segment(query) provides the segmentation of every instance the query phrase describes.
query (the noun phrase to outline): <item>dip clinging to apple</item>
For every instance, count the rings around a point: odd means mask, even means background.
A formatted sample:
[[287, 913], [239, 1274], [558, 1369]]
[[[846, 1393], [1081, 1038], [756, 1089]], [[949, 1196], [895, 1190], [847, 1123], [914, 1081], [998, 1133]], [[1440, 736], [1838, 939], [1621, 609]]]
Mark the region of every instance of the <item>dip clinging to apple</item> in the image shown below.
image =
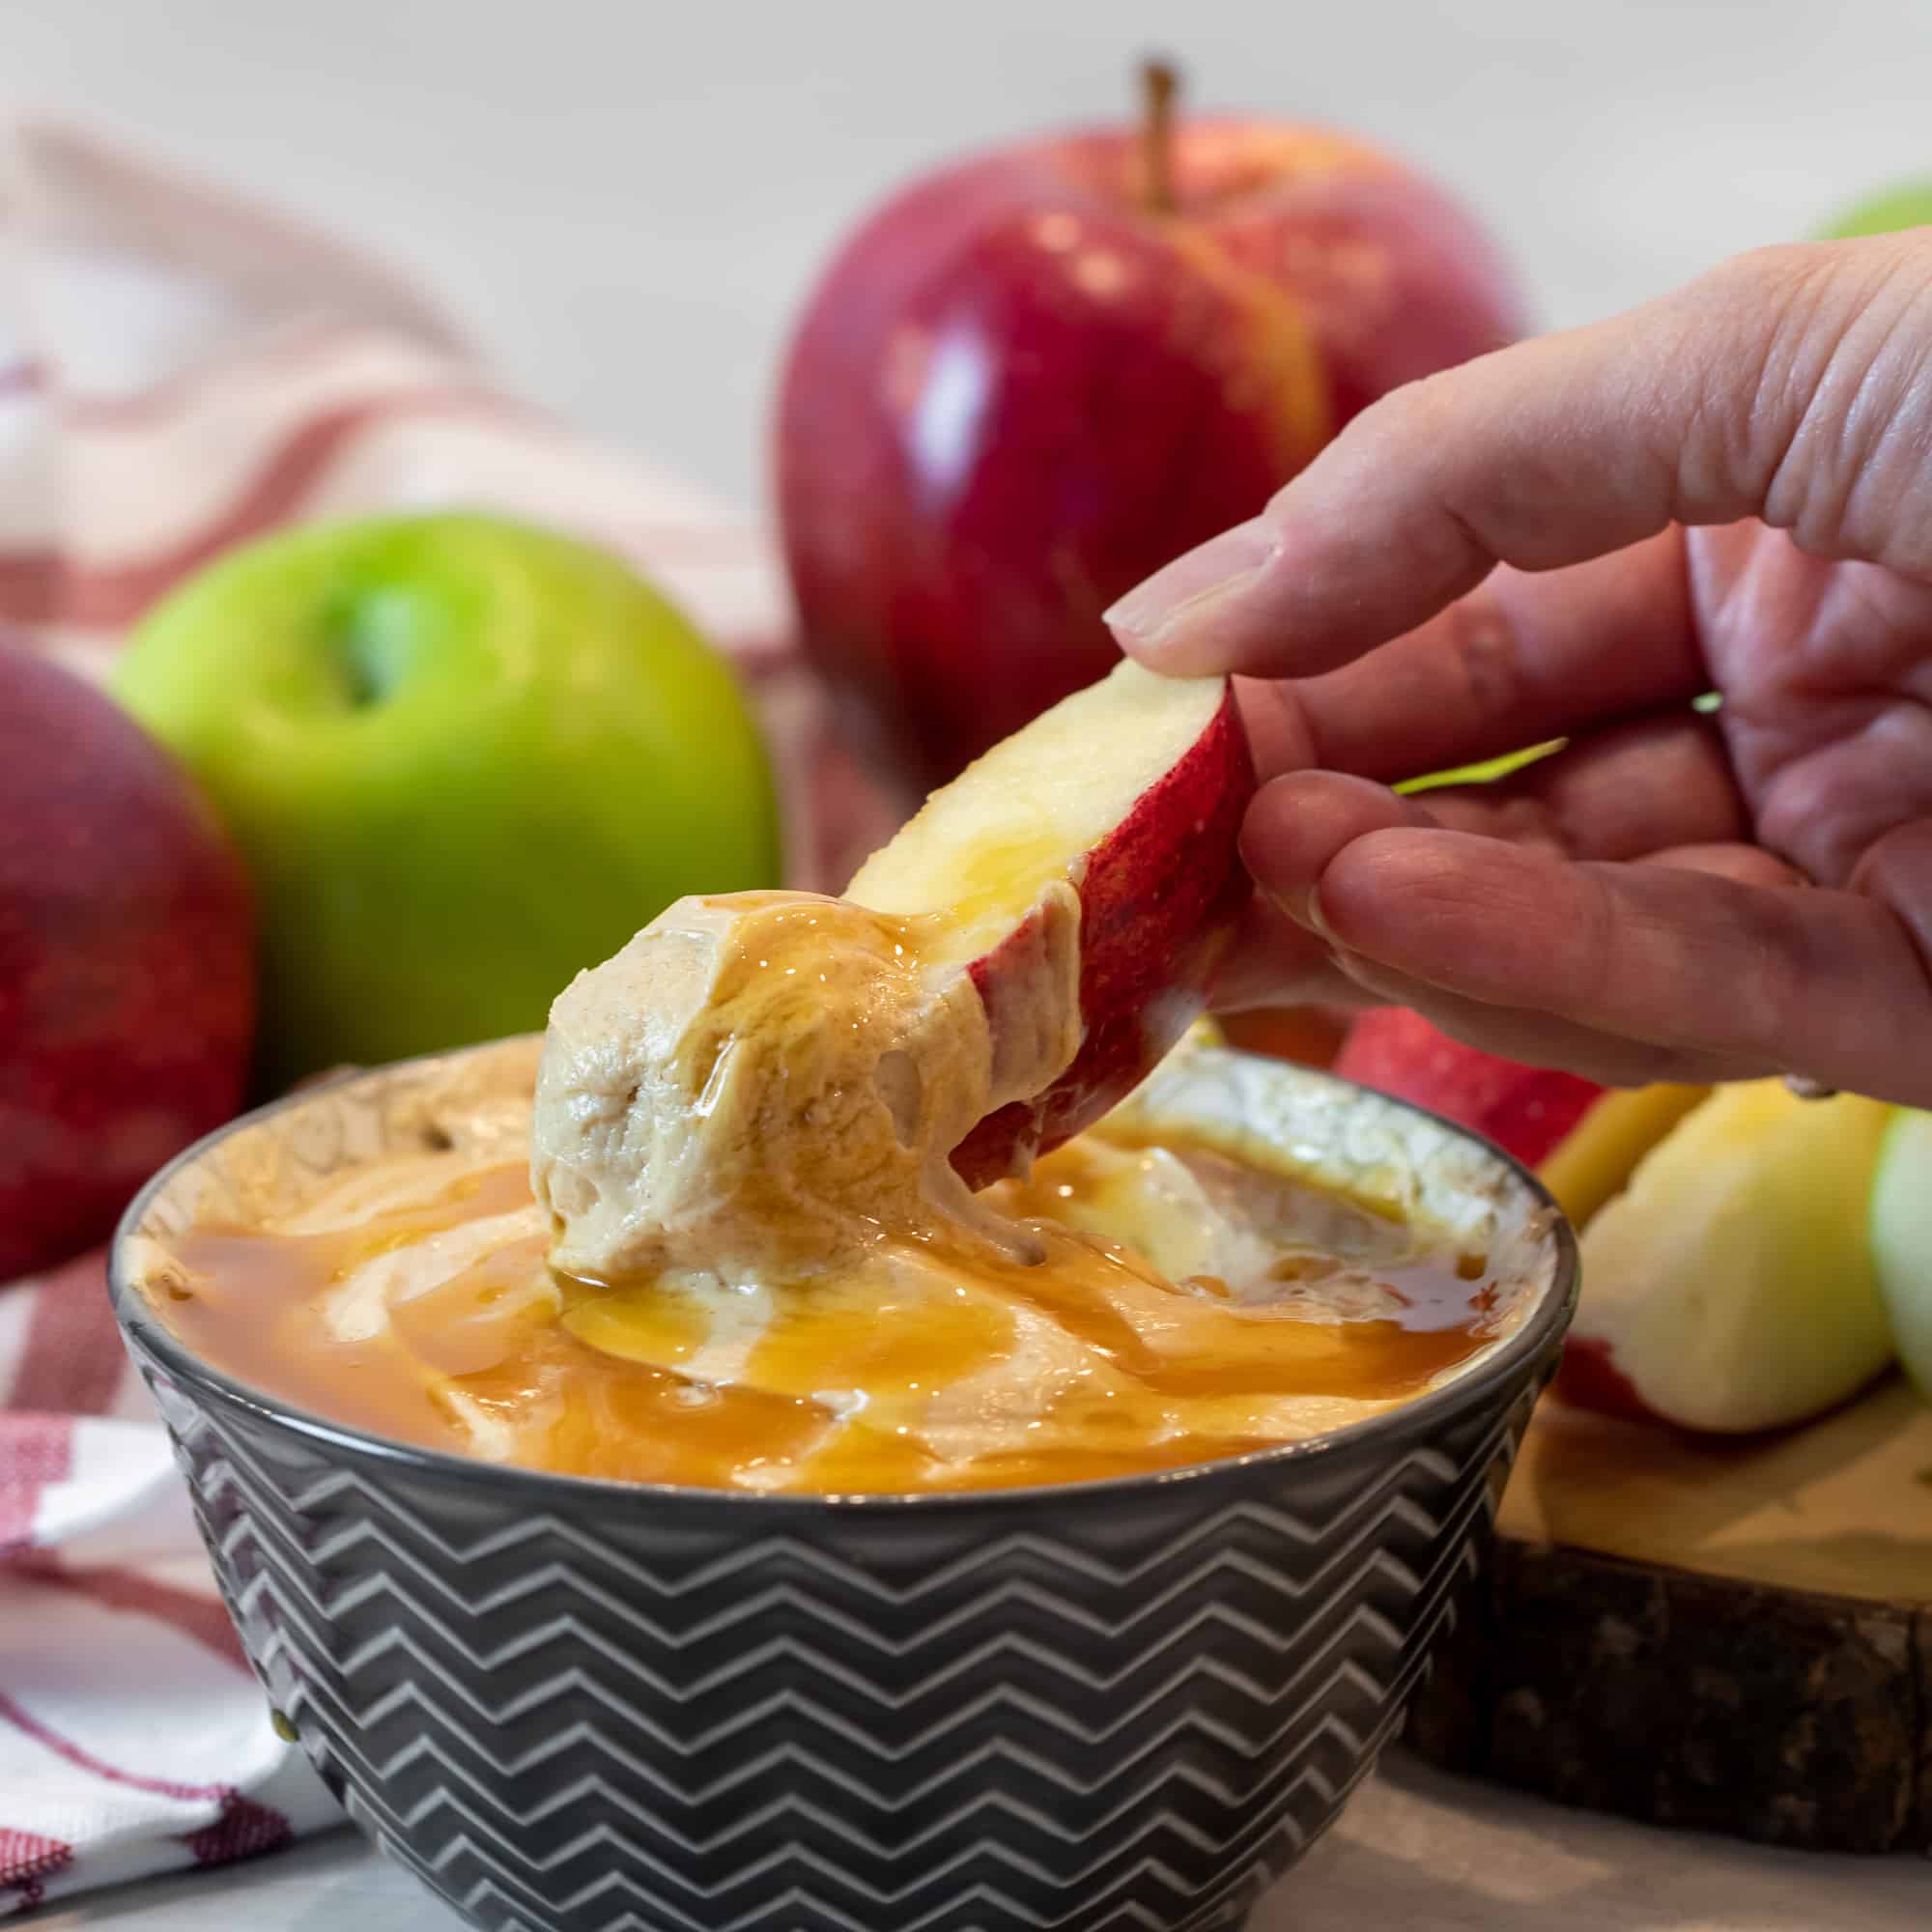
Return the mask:
[[1128, 1096], [1196, 1017], [1247, 890], [1234, 843], [1253, 767], [1224, 681], [1170, 682], [1126, 666], [988, 753], [860, 870], [843, 897], [768, 892], [682, 900], [558, 996], [529, 1090], [508, 1096], [494, 1138], [468, 1122], [441, 1147], [361, 1168], [295, 1213], [247, 1227], [203, 1219], [144, 1256], [148, 1292], [168, 1323], [209, 1358], [303, 1404], [400, 1437], [539, 1467], [720, 1489], [896, 1493], [1082, 1480], [1234, 1456], [1334, 1427], [1423, 1392], [1496, 1340], [1505, 1325], [1489, 1257], [1428, 1227], [1320, 1188], [1239, 1146], [1158, 1132]]

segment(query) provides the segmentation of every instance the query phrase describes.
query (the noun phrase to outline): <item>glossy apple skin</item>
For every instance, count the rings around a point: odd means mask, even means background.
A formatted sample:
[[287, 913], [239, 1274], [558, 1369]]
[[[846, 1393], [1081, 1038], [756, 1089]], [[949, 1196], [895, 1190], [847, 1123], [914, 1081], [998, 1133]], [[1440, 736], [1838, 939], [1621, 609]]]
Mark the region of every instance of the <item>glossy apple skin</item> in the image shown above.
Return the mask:
[[686, 893], [773, 887], [781, 850], [772, 773], [756, 725], [729, 668], [682, 615], [615, 557], [560, 534], [491, 516], [445, 513], [312, 526], [277, 534], [219, 559], [151, 611], [117, 667], [116, 692], [193, 770], [246, 855], [261, 895], [265, 947], [260, 1084], [270, 1092], [337, 1064], [369, 1065], [540, 1027], [556, 991]]
[[[1236, 846], [1239, 825], [1255, 787], [1256, 770], [1233, 691], [1186, 756], [1150, 788], [1105, 843], [1090, 854], [1079, 886], [1081, 908], [1080, 1006], [1085, 1032], [1082, 1047], [1066, 1072], [1037, 1099], [1010, 1104], [984, 1119], [952, 1154], [953, 1167], [976, 1189], [1015, 1171], [1098, 1121], [1147, 1076], [1205, 1009], [1209, 985], [1252, 889]], [[1003, 964], [1029, 951], [1025, 925], [969, 968], [994, 1028], [999, 1028]]]
[[928, 787], [1112, 664], [1119, 654], [1099, 615], [1117, 597], [1175, 555], [1259, 510], [1356, 408], [1392, 385], [1520, 334], [1521, 309], [1491, 245], [1435, 190], [1375, 150], [1319, 130], [1202, 120], [1177, 131], [1178, 214], [1154, 218], [1143, 206], [1135, 136], [1115, 130], [1039, 141], [958, 165], [917, 184], [860, 228], [809, 300], [782, 371], [776, 437], [776, 507], [807, 643], [896, 764]]
[[1381, 1008], [1365, 1012], [1351, 1028], [1333, 1064], [1335, 1073], [1424, 1108], [1484, 1135], [1525, 1165], [1535, 1168], [1558, 1148], [1608, 1089], [1567, 1072], [1527, 1066], [1459, 1042], [1408, 1009]]
[[184, 769], [109, 698], [39, 655], [0, 643], [0, 1282], [57, 1264], [105, 1237], [128, 1199], [159, 1164], [234, 1115], [243, 1100], [255, 1012], [255, 932], [250, 887], [235, 850]]
[[[1337, 427], [1394, 388], [1505, 346], [1530, 331], [1527, 309], [1508, 264], [1483, 226], [1452, 196], [1377, 151], [1337, 137], [1308, 136], [1278, 141], [1281, 171], [1267, 189], [1243, 197], [1210, 226], [1213, 236], [1233, 259], [1291, 291], [1312, 322], [1328, 380]], [[1301, 166], [1293, 160], [1302, 139], [1309, 144]]]

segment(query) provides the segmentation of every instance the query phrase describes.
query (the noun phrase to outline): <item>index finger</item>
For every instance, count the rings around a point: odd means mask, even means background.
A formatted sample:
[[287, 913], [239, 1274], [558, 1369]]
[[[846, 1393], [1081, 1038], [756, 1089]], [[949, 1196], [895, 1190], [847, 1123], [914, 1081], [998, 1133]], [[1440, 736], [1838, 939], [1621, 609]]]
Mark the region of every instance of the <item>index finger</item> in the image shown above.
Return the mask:
[[1747, 884], [1702, 868], [1565, 860], [1545, 852], [1456, 831], [1388, 829], [1354, 838], [1312, 868], [1320, 930], [1346, 951], [1464, 1000], [1543, 1014], [1635, 1041], [1776, 1065], [1873, 1097], [1922, 1105], [1932, 1089], [1932, 1042], [1922, 1022], [1932, 988], [1906, 916], [1924, 900], [1923, 880], [1915, 880], [1898, 906], [1862, 892]]

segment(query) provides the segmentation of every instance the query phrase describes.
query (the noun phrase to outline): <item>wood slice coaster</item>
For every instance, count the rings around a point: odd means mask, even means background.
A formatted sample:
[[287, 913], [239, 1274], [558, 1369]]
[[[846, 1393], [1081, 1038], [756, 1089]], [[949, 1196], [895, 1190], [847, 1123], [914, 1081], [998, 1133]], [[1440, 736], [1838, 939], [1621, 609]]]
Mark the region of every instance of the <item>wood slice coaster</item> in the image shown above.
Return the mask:
[[1410, 1715], [1407, 1741], [1434, 1761], [1581, 1806], [1783, 1845], [1842, 1851], [1932, 1850], [1932, 1410], [1895, 1378], [1837, 1413], [1790, 1435], [1724, 1446], [1585, 1414], [1548, 1399], [1540, 1405], [1499, 1509], [1495, 1548]]

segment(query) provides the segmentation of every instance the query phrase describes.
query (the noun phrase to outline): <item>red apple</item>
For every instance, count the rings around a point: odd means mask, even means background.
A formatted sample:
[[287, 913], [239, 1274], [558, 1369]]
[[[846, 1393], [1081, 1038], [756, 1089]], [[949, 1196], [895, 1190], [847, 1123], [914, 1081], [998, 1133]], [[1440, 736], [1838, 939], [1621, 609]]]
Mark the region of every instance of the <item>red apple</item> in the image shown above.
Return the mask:
[[1070, 882], [1079, 898], [1079, 1053], [1046, 1091], [1009, 1104], [980, 1122], [953, 1153], [953, 1165], [974, 1187], [1009, 1173], [1091, 1124], [1136, 1086], [1204, 1009], [1208, 987], [1250, 890], [1236, 839], [1256, 778], [1239, 712], [1226, 679], [1166, 680], [1123, 661], [1101, 682], [1067, 698], [987, 753], [940, 792], [855, 875], [845, 896], [879, 913], [945, 916], [944, 956], [970, 974], [988, 1014], [997, 1058], [1003, 1031], [1037, 1028], [1032, 942], [1042, 892], [1055, 880]]
[[1256, 512], [1349, 415], [1390, 386], [1492, 348], [1522, 332], [1522, 309], [1496, 254], [1466, 214], [1388, 155], [1329, 130], [1257, 121], [1196, 120], [1154, 141], [1130, 128], [1061, 134], [967, 160], [917, 183], [870, 218], [840, 252], [807, 305], [783, 371], [777, 424], [777, 497], [785, 555], [810, 649], [918, 779], [937, 782], [1049, 704], [1105, 672], [1118, 654], [1099, 613], [1137, 582], [1186, 549]]
[[0, 1281], [57, 1263], [102, 1238], [129, 1196], [157, 1165], [236, 1112], [243, 1096], [254, 1016], [254, 932], [250, 892], [240, 863], [209, 809], [172, 758], [105, 696], [34, 653], [0, 645]]

